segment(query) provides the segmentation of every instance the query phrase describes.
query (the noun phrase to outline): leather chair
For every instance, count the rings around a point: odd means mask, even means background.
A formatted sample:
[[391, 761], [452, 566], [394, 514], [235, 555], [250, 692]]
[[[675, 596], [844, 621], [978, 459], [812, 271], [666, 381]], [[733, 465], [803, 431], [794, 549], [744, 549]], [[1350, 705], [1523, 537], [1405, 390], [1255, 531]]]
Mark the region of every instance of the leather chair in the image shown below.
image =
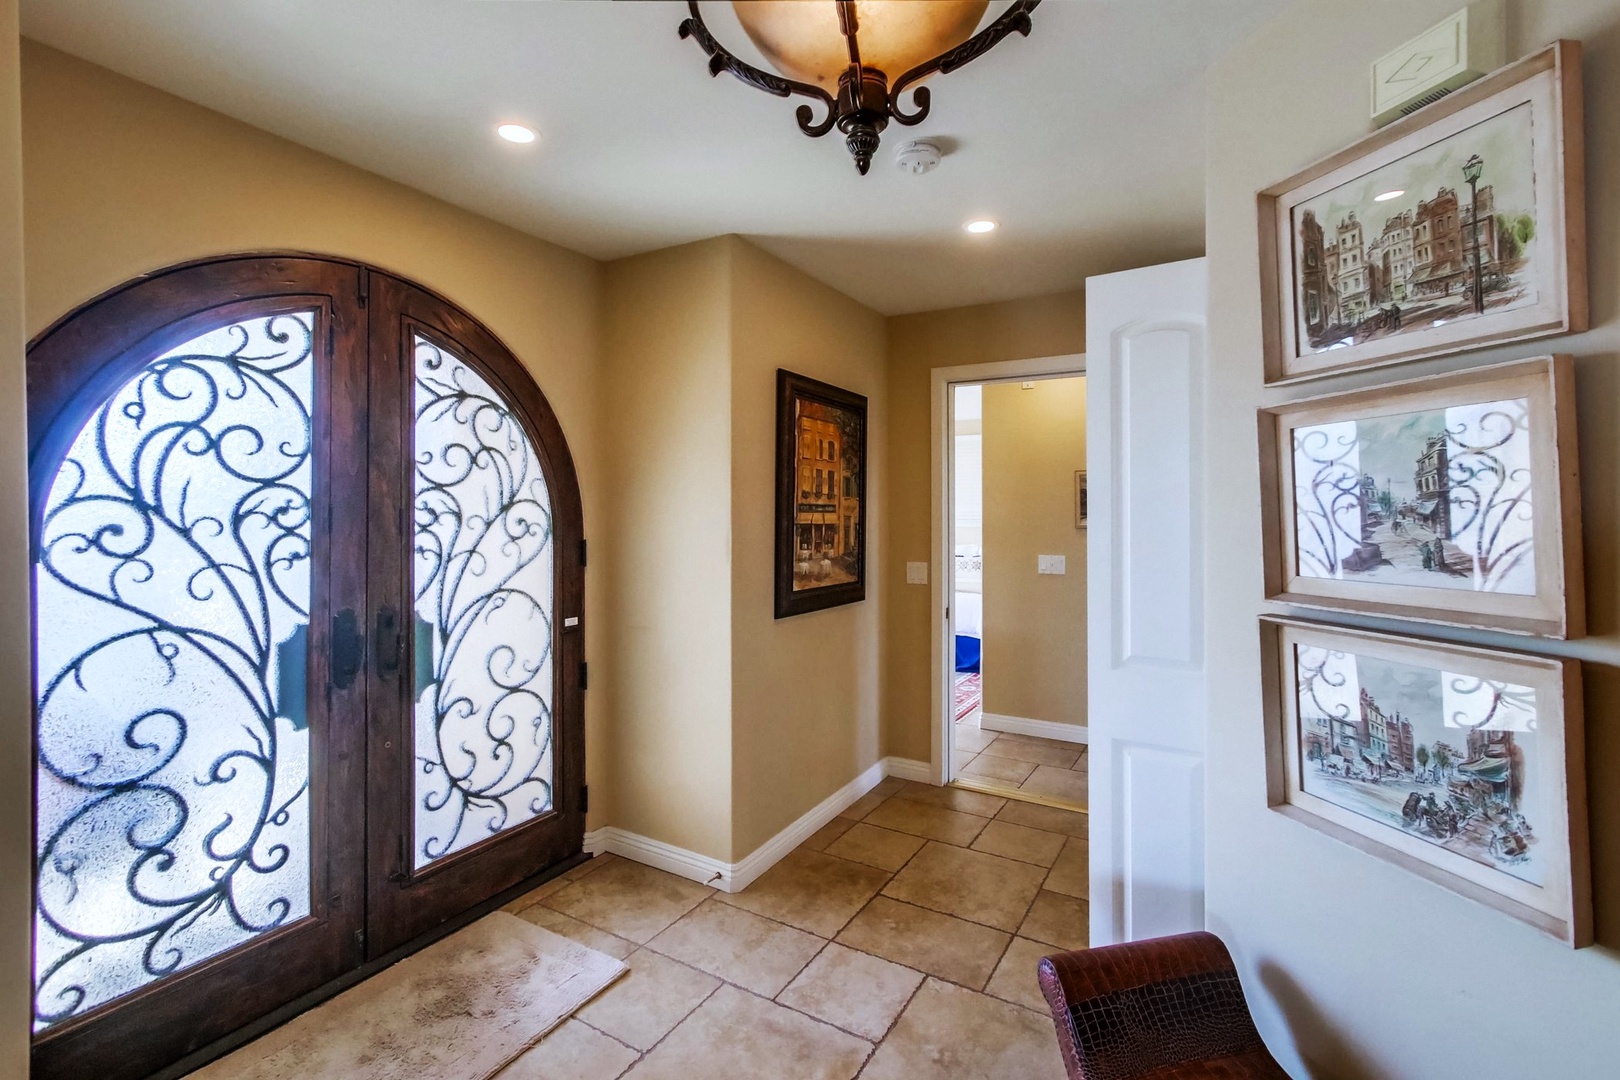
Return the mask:
[[1038, 979], [1054, 1019], [1063, 1059], [1071, 1080], [1288, 1080], [1288, 1076], [1267, 1051], [1252, 1020], [1234, 964], [1224, 944], [1214, 934], [1199, 932], [1047, 956], [1039, 962]]

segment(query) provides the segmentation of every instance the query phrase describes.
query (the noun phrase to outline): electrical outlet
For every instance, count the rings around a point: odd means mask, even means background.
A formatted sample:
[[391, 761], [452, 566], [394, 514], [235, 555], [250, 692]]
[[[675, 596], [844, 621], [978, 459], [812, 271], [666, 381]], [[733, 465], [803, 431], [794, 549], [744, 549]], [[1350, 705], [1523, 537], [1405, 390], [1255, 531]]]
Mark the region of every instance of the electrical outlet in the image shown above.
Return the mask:
[[1038, 574], [1047, 575], [1066, 575], [1066, 555], [1038, 555]]

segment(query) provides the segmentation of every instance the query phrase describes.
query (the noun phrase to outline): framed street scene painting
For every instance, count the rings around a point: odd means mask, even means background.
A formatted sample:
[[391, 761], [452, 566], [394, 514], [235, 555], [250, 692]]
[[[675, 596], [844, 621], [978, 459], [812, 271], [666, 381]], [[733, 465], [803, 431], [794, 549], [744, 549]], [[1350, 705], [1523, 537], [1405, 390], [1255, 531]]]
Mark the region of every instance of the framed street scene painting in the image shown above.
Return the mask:
[[1269, 798], [1272, 809], [1534, 926], [1576, 948], [1592, 942], [1580, 662], [1539, 657], [1266, 617], [1261, 622], [1266, 691]]
[[778, 373], [775, 613], [776, 619], [865, 600], [865, 524], [867, 401], [864, 396], [781, 369]]
[[1583, 131], [1579, 42], [1561, 41], [1463, 88], [1259, 194], [1265, 381], [1286, 382], [1494, 344], [1585, 330], [1588, 318], [1585, 248]]
[[1266, 593], [1274, 601], [1558, 638], [1581, 636], [1586, 632], [1572, 361], [1568, 356], [1547, 356], [1298, 401], [1259, 410]]

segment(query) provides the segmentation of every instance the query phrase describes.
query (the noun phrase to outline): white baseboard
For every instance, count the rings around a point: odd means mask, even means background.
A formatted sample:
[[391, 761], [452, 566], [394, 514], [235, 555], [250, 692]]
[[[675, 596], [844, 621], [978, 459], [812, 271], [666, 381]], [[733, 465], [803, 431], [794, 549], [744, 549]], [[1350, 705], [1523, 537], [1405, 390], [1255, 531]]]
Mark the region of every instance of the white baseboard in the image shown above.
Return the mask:
[[925, 784], [935, 784], [934, 768], [929, 762], [890, 756], [884, 759], [886, 775]]
[[983, 712], [981, 716], [980, 727], [987, 730], [1038, 737], [1059, 741], [1083, 744], [1089, 742], [1087, 726], [1062, 723]]
[[889, 756], [877, 762], [770, 839], [739, 862], [728, 863], [612, 826], [592, 831], [585, 835], [585, 851], [590, 854], [609, 853], [732, 893], [744, 890], [801, 843], [874, 788], [887, 775], [924, 783], [933, 783], [931, 766], [926, 762]]

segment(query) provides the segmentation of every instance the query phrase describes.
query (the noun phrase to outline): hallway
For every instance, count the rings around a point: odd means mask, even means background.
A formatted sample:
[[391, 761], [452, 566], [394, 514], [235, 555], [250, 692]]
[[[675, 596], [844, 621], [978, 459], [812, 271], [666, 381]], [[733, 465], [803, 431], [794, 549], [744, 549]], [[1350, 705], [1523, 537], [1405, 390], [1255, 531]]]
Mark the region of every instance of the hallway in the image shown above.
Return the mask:
[[1086, 817], [1044, 806], [889, 778], [822, 829], [746, 890], [732, 895], [611, 855], [602, 855], [508, 906], [522, 918], [627, 961], [630, 973], [499, 1075], [502, 1080], [602, 1080], [779, 1075], [801, 1080], [1058, 1080], [1063, 1074], [1053, 1028], [1034, 976], [1039, 957], [1088, 944]]

